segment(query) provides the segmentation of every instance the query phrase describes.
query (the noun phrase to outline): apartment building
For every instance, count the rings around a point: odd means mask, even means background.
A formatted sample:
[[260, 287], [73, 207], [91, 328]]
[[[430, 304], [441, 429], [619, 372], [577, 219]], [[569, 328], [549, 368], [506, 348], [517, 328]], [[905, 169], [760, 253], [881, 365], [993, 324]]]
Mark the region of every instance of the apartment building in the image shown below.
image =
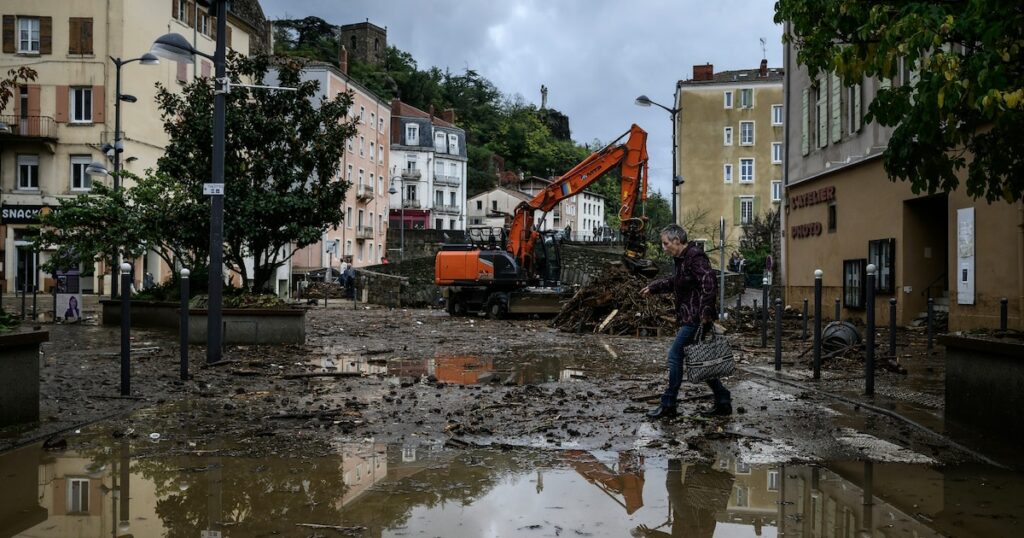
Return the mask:
[[[606, 203], [605, 196], [589, 190], [585, 190], [573, 196], [563, 199], [551, 213], [551, 229], [560, 230], [570, 229], [570, 239], [584, 241], [600, 239], [610, 234], [605, 222]], [[546, 179], [534, 176], [520, 181], [517, 186], [519, 190], [526, 193], [532, 198], [551, 185], [554, 179]]]
[[356, 120], [357, 133], [347, 141], [340, 172], [341, 177], [351, 185], [346, 195], [344, 219], [341, 225], [327, 230], [320, 241], [297, 250], [291, 260], [293, 275], [301, 275], [330, 266], [338, 266], [343, 256], [357, 267], [379, 264], [386, 255], [386, 244], [389, 202], [387, 192], [389, 186], [391, 110], [390, 104], [359, 84], [346, 73], [346, 52], [342, 50], [341, 70], [327, 63], [311, 63], [304, 70], [302, 80], [317, 80], [320, 85], [319, 94], [313, 98], [318, 100], [322, 97], [333, 98], [341, 93], [352, 92], [353, 102], [349, 112], [350, 118]]
[[[468, 230], [506, 227], [511, 224], [511, 219], [519, 205], [532, 199], [532, 195], [516, 189], [505, 187], [497, 187], [491, 190], [481, 193], [469, 199], [467, 205], [467, 216], [469, 220]], [[534, 212], [535, 223], [541, 230], [557, 230], [554, 221], [554, 211], [545, 215], [539, 210]]]
[[[842, 80], [834, 74], [812, 78], [796, 61], [796, 49], [786, 50], [786, 101], [791, 104], [785, 115], [789, 126], [785, 153], [788, 178], [785, 191], [783, 276], [789, 305], [813, 296], [815, 270], [821, 269], [825, 304], [841, 299], [842, 317], [863, 319], [867, 308], [875, 308], [879, 323], [888, 323], [889, 298], [897, 299], [897, 323], [908, 324], [925, 311], [928, 298], [934, 299], [937, 310], [948, 310], [950, 331], [997, 327], [1001, 297], [1008, 297], [1008, 327], [1023, 329], [1022, 314], [1024, 297], [1024, 204], [974, 200], [961, 189], [948, 193], [914, 194], [908, 182], [890, 180], [883, 167], [882, 157], [893, 130], [863, 120], [869, 104], [883, 87], [909, 84], [916, 79], [912, 71], [904, 68], [896, 80]], [[878, 268], [875, 305], [866, 303], [866, 267], [872, 263]]]
[[403, 225], [407, 229], [465, 230], [467, 155], [465, 131], [455, 125], [455, 113], [450, 108], [437, 117], [433, 110], [426, 112], [395, 99], [391, 105], [392, 130], [391, 135], [391, 149], [392, 155], [391, 182], [396, 192], [390, 196], [390, 219], [395, 229]]
[[[216, 20], [194, 2], [179, 0], [74, 0], [43, 2], [36, 0], [6, 0], [0, 8], [3, 32], [0, 72], [26, 65], [38, 72], [37, 79], [17, 89], [0, 118], [7, 128], [0, 130], [0, 287], [6, 293], [20, 288], [27, 279], [29, 289], [48, 290], [53, 282], [37, 270], [36, 255], [28, 249], [39, 214], [59, 206], [62, 200], [89, 192], [93, 180], [84, 172], [90, 161], [110, 162], [101, 147], [114, 142], [116, 70], [111, 58], [134, 59], [149, 51], [154, 40], [169, 31], [183, 34], [199, 51], [214, 53]], [[162, 60], [159, 65], [142, 65], [136, 61], [122, 67], [121, 93], [136, 98], [122, 101], [122, 170], [140, 175], [154, 167], [167, 142], [155, 100], [157, 82], [173, 91], [198, 76], [211, 76], [212, 64], [204, 59], [191, 66]], [[229, 4], [226, 41], [231, 49], [246, 54], [269, 46], [269, 31], [257, 0], [236, 0]], [[99, 265], [81, 268], [83, 293], [109, 291], [109, 269]], [[162, 281], [168, 270], [154, 253], [136, 261], [136, 277], [140, 282], [147, 271]], [[50, 252], [39, 252], [39, 264], [47, 262]]]
[[[784, 118], [782, 69], [768, 67], [767, 60], [762, 60], [760, 68], [715, 72], [712, 64], [694, 65], [692, 79], [678, 82], [676, 87], [677, 129], [678, 149], [677, 172], [686, 182], [679, 189], [677, 213], [683, 222], [695, 223], [696, 230], [717, 230], [722, 216], [726, 220], [727, 241], [734, 242], [742, 236], [741, 226], [767, 211], [778, 208], [782, 197]], [[714, 237], [690, 237], [696, 240], [717, 240], [717, 232]]]

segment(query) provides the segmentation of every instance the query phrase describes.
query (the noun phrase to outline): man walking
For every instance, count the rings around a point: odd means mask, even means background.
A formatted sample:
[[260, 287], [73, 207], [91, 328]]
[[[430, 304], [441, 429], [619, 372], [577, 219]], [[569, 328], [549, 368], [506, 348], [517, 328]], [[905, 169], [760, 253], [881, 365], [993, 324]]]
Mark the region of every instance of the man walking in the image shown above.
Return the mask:
[[[679, 329], [668, 354], [669, 383], [661, 398], [660, 406], [646, 415], [651, 419], [663, 419], [677, 416], [677, 397], [684, 373], [684, 347], [692, 343], [701, 324], [705, 332], [714, 330], [714, 320], [718, 317], [715, 302], [717, 295], [717, 280], [706, 255], [700, 245], [689, 242], [686, 231], [678, 224], [670, 224], [661, 231], [660, 238], [663, 250], [673, 258], [675, 267], [671, 276], [653, 281], [640, 292], [642, 296], [673, 292], [677, 322]], [[731, 395], [718, 378], [706, 381], [714, 394], [714, 407], [700, 414], [706, 416], [726, 416], [732, 414]]]

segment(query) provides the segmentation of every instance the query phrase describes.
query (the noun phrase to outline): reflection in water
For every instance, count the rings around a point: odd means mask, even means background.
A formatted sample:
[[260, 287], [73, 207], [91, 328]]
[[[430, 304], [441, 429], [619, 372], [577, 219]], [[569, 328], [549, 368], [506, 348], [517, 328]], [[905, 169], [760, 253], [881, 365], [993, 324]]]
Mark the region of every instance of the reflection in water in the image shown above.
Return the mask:
[[228, 536], [307, 535], [304, 523], [357, 529], [360, 536], [426, 535], [431, 536], [531, 535], [650, 536], [784, 536], [788, 537], [958, 535], [1011, 536], [1024, 499], [1019, 475], [988, 469], [845, 463], [815, 466], [750, 466], [725, 455], [709, 466], [645, 457], [639, 452], [533, 451], [445, 450], [419, 445], [396, 446], [370, 442], [340, 445], [336, 456], [312, 458], [248, 458], [150, 455], [156, 446], [148, 441], [119, 442], [105, 435], [79, 440], [79, 448], [62, 453], [44, 452], [37, 446], [0, 455], [0, 536], [146, 536], [193, 537], [208, 529]]

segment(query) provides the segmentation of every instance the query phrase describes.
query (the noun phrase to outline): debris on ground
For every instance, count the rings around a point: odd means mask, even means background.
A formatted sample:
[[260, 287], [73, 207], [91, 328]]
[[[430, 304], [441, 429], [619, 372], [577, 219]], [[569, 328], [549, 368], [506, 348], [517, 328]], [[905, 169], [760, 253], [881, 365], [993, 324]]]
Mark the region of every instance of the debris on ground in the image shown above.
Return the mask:
[[673, 310], [672, 295], [666, 294], [642, 297], [639, 291], [650, 283], [648, 279], [631, 274], [620, 264], [610, 264], [600, 276], [578, 290], [552, 322], [552, 326], [566, 332], [584, 332], [614, 335], [651, 336], [670, 335], [674, 333], [676, 322]]

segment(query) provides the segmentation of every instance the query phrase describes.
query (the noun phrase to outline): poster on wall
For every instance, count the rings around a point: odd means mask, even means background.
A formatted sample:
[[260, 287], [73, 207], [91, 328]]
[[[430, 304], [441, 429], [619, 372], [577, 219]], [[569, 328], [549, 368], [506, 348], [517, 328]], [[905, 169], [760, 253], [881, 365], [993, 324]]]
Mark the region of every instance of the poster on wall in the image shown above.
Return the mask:
[[80, 271], [76, 269], [64, 271], [57, 271], [56, 276], [56, 317], [65, 321], [79, 321], [82, 317], [81, 311], [82, 299], [80, 284]]
[[957, 290], [957, 304], [970, 305], [975, 304], [975, 232], [974, 207], [969, 208], [962, 208], [957, 210], [957, 261], [956, 272]]

